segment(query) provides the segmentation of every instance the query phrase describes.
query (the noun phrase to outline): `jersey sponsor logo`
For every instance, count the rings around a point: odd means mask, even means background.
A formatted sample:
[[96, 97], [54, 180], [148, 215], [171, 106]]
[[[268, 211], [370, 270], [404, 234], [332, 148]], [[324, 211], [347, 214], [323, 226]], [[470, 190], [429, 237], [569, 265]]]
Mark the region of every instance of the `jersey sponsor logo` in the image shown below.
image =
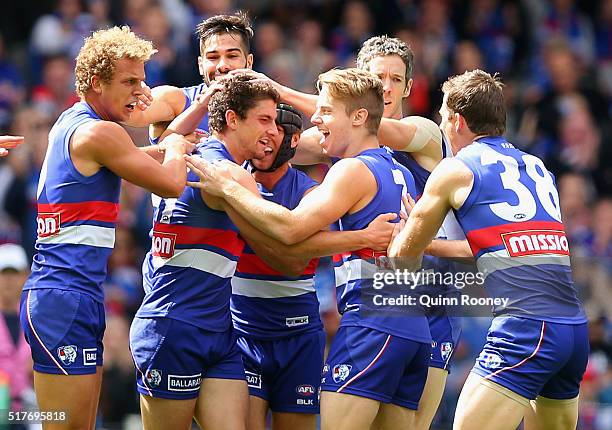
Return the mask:
[[162, 371], [157, 369], [150, 369], [146, 371], [145, 378], [146, 382], [149, 386], [154, 388], [158, 387], [161, 383], [162, 379]]
[[168, 391], [179, 391], [183, 392], [198, 391], [200, 388], [202, 378], [201, 374], [189, 375], [168, 375]]
[[314, 386], [307, 384], [303, 384], [296, 387], [296, 391], [299, 395], [306, 396], [311, 396], [315, 394], [315, 390]]
[[257, 374], [249, 371], [245, 371], [246, 378], [248, 386], [252, 388], [256, 388], [261, 389], [262, 385], [262, 379], [260, 374]]
[[346, 380], [349, 375], [352, 368], [352, 365], [342, 364], [341, 364], [333, 366], [332, 374], [334, 382], [338, 383], [343, 381]]
[[39, 238], [43, 238], [53, 236], [59, 234], [60, 230], [60, 213], [39, 213], [37, 217], [37, 234]]
[[568, 241], [564, 232], [557, 230], [528, 230], [509, 233], [502, 233], [501, 236], [507, 251], [511, 257], [516, 257], [532, 255], [543, 255], [548, 254], [569, 255], [569, 248]]
[[309, 316], [301, 316], [297, 317], [292, 317], [286, 318], [286, 326], [289, 327], [295, 327], [299, 326], [306, 325], [309, 323]]
[[85, 348], [81, 351], [83, 351], [83, 364], [87, 366], [96, 365], [97, 363], [97, 349], [95, 348], [89, 348], [87, 349]]
[[447, 360], [451, 354], [453, 350], [453, 346], [452, 342], [444, 342], [440, 344], [440, 351], [442, 359], [443, 360]]
[[57, 354], [59, 358], [64, 365], [68, 366], [72, 364], [76, 361], [77, 355], [77, 347], [74, 345], [64, 345], [57, 348]]
[[156, 231], [153, 231], [152, 242], [152, 255], [156, 257], [160, 257], [166, 259], [173, 257], [176, 241], [176, 234]]

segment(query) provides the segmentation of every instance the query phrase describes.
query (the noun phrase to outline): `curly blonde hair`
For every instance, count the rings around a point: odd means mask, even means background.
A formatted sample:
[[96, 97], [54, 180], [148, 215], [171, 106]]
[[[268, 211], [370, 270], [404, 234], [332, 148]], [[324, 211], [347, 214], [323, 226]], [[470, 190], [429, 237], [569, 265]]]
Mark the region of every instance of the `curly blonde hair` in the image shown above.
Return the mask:
[[149, 41], [140, 38], [133, 33], [127, 25], [94, 32], [92, 36], [87, 37], [76, 59], [75, 76], [76, 93], [82, 98], [91, 87], [91, 77], [97, 75], [102, 81], [107, 83], [111, 81], [114, 75], [117, 61], [123, 58], [139, 60], [147, 62], [157, 50], [153, 48], [153, 44]]

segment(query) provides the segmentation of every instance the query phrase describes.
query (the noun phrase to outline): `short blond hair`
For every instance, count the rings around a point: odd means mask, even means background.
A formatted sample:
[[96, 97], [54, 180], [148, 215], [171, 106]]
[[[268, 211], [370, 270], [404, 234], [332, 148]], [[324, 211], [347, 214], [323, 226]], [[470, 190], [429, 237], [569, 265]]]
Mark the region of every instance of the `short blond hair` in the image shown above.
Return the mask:
[[117, 61], [123, 58], [138, 60], [147, 62], [156, 51], [151, 42], [140, 38], [130, 30], [129, 26], [115, 27], [109, 29], [97, 31], [91, 36], [86, 39], [76, 59], [75, 76], [76, 93], [83, 98], [91, 86], [91, 77], [97, 75], [102, 81], [107, 83], [111, 81], [114, 75]]
[[341, 69], [333, 69], [319, 75], [317, 83], [317, 87], [320, 92], [325, 85], [327, 87], [331, 97], [340, 101], [344, 104], [348, 115], [358, 109], [363, 108], [368, 111], [368, 117], [365, 124], [368, 131], [376, 136], [384, 110], [383, 87], [382, 81], [374, 74], [368, 71], [354, 68]]

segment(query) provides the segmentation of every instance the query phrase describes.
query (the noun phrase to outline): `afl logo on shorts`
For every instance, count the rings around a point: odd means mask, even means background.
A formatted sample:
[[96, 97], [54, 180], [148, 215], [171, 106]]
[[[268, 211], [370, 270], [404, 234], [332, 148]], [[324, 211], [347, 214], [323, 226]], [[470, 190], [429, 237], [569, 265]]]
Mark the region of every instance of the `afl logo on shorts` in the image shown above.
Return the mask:
[[339, 365], [335, 365], [332, 371], [332, 374], [334, 382], [338, 383], [343, 381], [346, 380], [349, 375], [352, 368], [352, 366], [350, 365], [345, 364], [341, 364]]
[[163, 232], [153, 231], [152, 242], [152, 255], [156, 257], [160, 257], [166, 259], [171, 258], [174, 253], [174, 249], [176, 241], [176, 234]]
[[299, 395], [306, 396], [311, 396], [315, 394], [315, 389], [312, 385], [304, 384], [296, 387], [296, 391]]
[[60, 231], [60, 213], [39, 213], [37, 219], [37, 235], [39, 238], [43, 238], [52, 236], [57, 235]]
[[57, 353], [59, 358], [63, 364], [67, 366], [72, 364], [76, 361], [77, 355], [77, 347], [73, 345], [64, 345], [66, 346], [61, 346], [57, 349]]

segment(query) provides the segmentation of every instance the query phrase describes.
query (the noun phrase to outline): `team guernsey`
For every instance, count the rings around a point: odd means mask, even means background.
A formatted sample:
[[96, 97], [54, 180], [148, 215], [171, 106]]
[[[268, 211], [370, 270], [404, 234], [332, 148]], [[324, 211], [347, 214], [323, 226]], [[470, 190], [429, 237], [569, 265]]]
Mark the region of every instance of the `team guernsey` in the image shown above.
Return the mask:
[[[271, 268], [246, 245], [238, 263], [236, 273], [232, 280], [232, 290], [231, 309], [234, 326], [239, 334], [238, 345], [242, 352], [250, 394], [265, 399], [273, 412], [319, 413], [318, 395], [325, 340], [322, 323], [319, 314], [319, 305], [314, 286], [314, 274], [319, 258], [312, 259], [300, 277], [288, 277]], [[283, 206], [291, 210], [297, 207], [304, 194], [318, 184], [298, 169], [290, 168], [271, 190], [258, 183], [259, 190], [263, 198]]]
[[[377, 306], [380, 302], [376, 295], [396, 295], [397, 286], [389, 285], [380, 290], [373, 288], [375, 276], [378, 270], [376, 263], [377, 257], [371, 250], [361, 250], [335, 257], [335, 265], [338, 309], [342, 316], [339, 331], [334, 339], [323, 371], [322, 390], [356, 395], [416, 410], [426, 379], [431, 349], [431, 339], [427, 319], [419, 306]], [[364, 228], [377, 216], [383, 213], [400, 213], [402, 195], [414, 192], [414, 179], [409, 171], [394, 161], [385, 148], [364, 150], [356, 158], [366, 165], [376, 179], [378, 191], [370, 203], [356, 213], [344, 215], [338, 222], [339, 230], [356, 230]]]
[[86, 102], [78, 102], [59, 117], [49, 133], [49, 144], [41, 172], [37, 193], [38, 208], [36, 253], [33, 259], [31, 274], [23, 289], [21, 308], [21, 322], [27, 339], [31, 346], [35, 370], [45, 373], [68, 374], [94, 374], [97, 366], [102, 364], [102, 338], [104, 330], [104, 316], [102, 284], [106, 277], [108, 259], [114, 246], [115, 228], [119, 207], [120, 178], [104, 167], [92, 176], [84, 176], [75, 167], [70, 157], [70, 140], [79, 126], [101, 119]]
[[[182, 111], [186, 111], [196, 99], [199, 94], [206, 90], [207, 87], [205, 83], [200, 84], [195, 86], [187, 87], [183, 87], [182, 91], [185, 97], [185, 104]], [[197, 130], [205, 132], [209, 132], [208, 123], [208, 112], [202, 119], [198, 125]], [[154, 138], [150, 136], [149, 139], [152, 144], [159, 144], [159, 136]]]
[[533, 399], [538, 395], [555, 399], [567, 399], [576, 397], [588, 356], [588, 340], [585, 314], [572, 281], [568, 243], [561, 218], [558, 193], [553, 178], [540, 159], [517, 149], [502, 137], [483, 137], [461, 150], [457, 156], [472, 172], [474, 179], [472, 189], [462, 207], [456, 211], [457, 218], [465, 232], [480, 271], [485, 275], [484, 285], [488, 295], [494, 298], [507, 299], [507, 303], [493, 308], [495, 317], [487, 337], [487, 342], [472, 371], [515, 392], [528, 399]]
[[[432, 340], [432, 348], [430, 366], [450, 371], [450, 364], [452, 356], [461, 334], [462, 329], [461, 318], [457, 315], [459, 308], [448, 308], [442, 305], [432, 305], [426, 309]], [[411, 153], [400, 151], [393, 151], [393, 158], [411, 172], [415, 179], [416, 191], [415, 200], [419, 199], [423, 192], [430, 173], [417, 162]], [[427, 294], [434, 298], [441, 296], [448, 298], [457, 297], [461, 294], [452, 283], [434, 283], [418, 285], [417, 289], [420, 294]], [[436, 236], [437, 239], [464, 240], [465, 236], [452, 211], [449, 211]], [[449, 260], [439, 257], [423, 255], [422, 268], [423, 273], [434, 272], [442, 274], [453, 273], [456, 269], [456, 264]], [[443, 158], [452, 156], [452, 150], [443, 136], [441, 144]]]
[[[209, 208], [203, 200], [199, 189], [187, 187], [178, 199], [161, 199], [154, 212], [154, 221], [151, 234], [152, 246], [143, 263], [143, 281], [145, 297], [133, 323], [130, 335], [131, 348], [138, 371], [137, 379], [139, 392], [146, 395], [174, 399], [197, 398], [202, 378], [210, 377], [230, 379], [244, 379], [244, 372], [239, 352], [236, 346], [229, 307], [231, 292], [231, 280], [244, 244], [226, 213]], [[194, 154], [208, 161], [233, 160], [224, 145], [213, 137], [197, 146]], [[198, 181], [191, 171], [188, 176], [188, 181]]]

